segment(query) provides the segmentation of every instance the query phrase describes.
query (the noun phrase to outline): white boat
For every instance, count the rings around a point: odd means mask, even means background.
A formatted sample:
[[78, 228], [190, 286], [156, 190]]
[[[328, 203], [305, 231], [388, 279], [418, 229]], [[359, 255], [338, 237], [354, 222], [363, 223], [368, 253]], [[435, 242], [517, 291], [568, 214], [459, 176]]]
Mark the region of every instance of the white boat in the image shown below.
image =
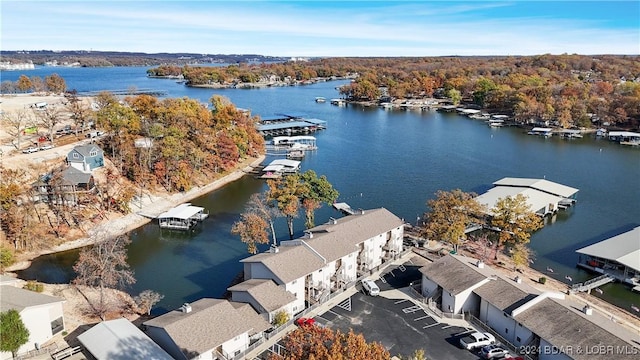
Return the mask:
[[320, 103], [324, 103], [326, 102], [326, 98], [322, 97], [316, 97], [315, 100], [315, 102]]
[[488, 126], [493, 127], [493, 128], [500, 127], [504, 126], [504, 120], [495, 119], [491, 119], [487, 121]]

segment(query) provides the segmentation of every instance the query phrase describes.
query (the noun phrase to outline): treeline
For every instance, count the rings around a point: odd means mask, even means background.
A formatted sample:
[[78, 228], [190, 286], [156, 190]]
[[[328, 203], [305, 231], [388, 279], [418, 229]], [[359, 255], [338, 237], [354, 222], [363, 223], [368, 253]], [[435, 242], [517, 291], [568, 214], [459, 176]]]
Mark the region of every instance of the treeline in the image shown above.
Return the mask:
[[32, 92], [47, 92], [60, 94], [66, 92], [67, 89], [66, 82], [62, 77], [55, 73], [45, 77], [44, 79], [38, 76], [29, 77], [25, 75], [21, 75], [17, 81], [4, 80], [0, 85], [0, 93], [5, 94], [25, 93]]
[[98, 126], [106, 130], [108, 136], [102, 144], [106, 153], [110, 155], [111, 160], [128, 179], [142, 186], [161, 185], [169, 191], [185, 191], [197, 184], [206, 182], [222, 173], [235, 168], [239, 161], [247, 157], [258, 156], [264, 152], [264, 140], [255, 127], [257, 119], [238, 109], [228, 99], [218, 96], [211, 97], [211, 111], [197, 100], [186, 98], [160, 99], [146, 95], [125, 98], [124, 103], [119, 102], [116, 97], [108, 93], [102, 93], [97, 99], [100, 108], [96, 114]]
[[[490, 57], [364, 58], [330, 58], [311, 61], [253, 65], [243, 64], [225, 67], [181, 67], [181, 73], [190, 85], [226, 85], [241, 82], [289, 82], [310, 80], [319, 77], [345, 77], [355, 73], [359, 75], [355, 81], [341, 88], [340, 93], [351, 101], [384, 102], [397, 100], [436, 97], [448, 98], [455, 104], [461, 103], [472, 104], [487, 111], [511, 115], [517, 122], [526, 123], [551, 122], [563, 127], [588, 127], [605, 124], [634, 128], [640, 124], [640, 62], [638, 56], [539, 55], [534, 56]], [[177, 75], [178, 67], [173, 67], [170, 74]], [[160, 68], [150, 73], [169, 70]]]
[[174, 66], [162, 66], [146, 71], [151, 76], [173, 76], [182, 75], [189, 86], [212, 85], [219, 85], [223, 86], [238, 83], [258, 83], [281, 82], [290, 83], [311, 80], [317, 78], [345, 77], [353, 75], [352, 66], [337, 66], [326, 60], [318, 60], [309, 62], [299, 62], [250, 64], [244, 63], [224, 67], [198, 66], [192, 66], [186, 65], [182, 67]]
[[131, 66], [156, 66], [162, 64], [175, 64], [179, 65], [197, 63], [224, 63], [228, 64], [246, 62], [266, 62], [285, 61], [289, 58], [248, 54], [205, 54], [183, 53], [150, 53], [106, 51], [84, 51], [80, 50], [58, 51], [43, 50], [37, 51], [9, 51], [3, 50], [0, 55], [0, 61], [8, 61], [13, 63], [32, 62], [37, 65], [44, 65], [48, 62], [69, 63], [77, 63], [81, 66], [86, 67]]

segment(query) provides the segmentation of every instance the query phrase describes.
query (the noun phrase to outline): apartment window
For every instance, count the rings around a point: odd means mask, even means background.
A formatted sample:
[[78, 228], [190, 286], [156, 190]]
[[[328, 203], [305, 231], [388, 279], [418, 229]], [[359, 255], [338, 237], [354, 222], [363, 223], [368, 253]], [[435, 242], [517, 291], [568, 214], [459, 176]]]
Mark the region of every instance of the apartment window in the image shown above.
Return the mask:
[[78, 159], [80, 157], [78, 153], [73, 153], [72, 157], [75, 159]]
[[508, 328], [505, 328], [505, 334], [508, 334], [509, 330]]
[[524, 326], [520, 323], [518, 323], [518, 326], [520, 327]]
[[516, 337], [516, 341], [519, 342], [521, 342], [521, 338], [520, 337]]
[[95, 150], [91, 150], [90, 152], [90, 156], [93, 157], [97, 156], [98, 153], [97, 150], [93, 149]]

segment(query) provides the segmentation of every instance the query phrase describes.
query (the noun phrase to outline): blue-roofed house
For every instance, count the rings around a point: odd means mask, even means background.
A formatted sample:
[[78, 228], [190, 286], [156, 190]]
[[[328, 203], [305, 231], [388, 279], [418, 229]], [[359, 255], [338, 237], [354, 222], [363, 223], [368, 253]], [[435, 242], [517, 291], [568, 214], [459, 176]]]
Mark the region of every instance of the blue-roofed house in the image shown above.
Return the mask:
[[104, 152], [100, 147], [94, 144], [89, 144], [87, 145], [80, 145], [73, 148], [67, 155], [67, 162], [73, 167], [83, 172], [89, 173], [95, 169], [104, 166]]

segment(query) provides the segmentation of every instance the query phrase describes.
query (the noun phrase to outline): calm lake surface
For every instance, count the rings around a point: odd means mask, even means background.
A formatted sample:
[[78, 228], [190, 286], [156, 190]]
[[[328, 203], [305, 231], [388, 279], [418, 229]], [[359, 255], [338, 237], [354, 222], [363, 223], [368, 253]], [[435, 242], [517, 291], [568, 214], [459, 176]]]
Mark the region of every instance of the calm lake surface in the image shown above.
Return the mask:
[[[328, 82], [307, 86], [272, 88], [253, 90], [226, 89], [222, 90], [188, 88], [171, 80], [146, 78], [146, 67], [87, 68], [47, 68], [23, 72], [28, 76], [45, 76], [58, 72], [67, 82], [68, 88], [80, 91], [119, 90], [130, 88], [164, 90], [172, 97], [188, 96], [206, 102], [215, 94], [226, 96], [238, 107], [249, 109], [253, 114], [266, 116], [282, 113], [302, 114], [328, 121], [328, 130], [316, 133], [318, 150], [308, 154], [302, 163], [302, 170], [311, 169], [326, 176], [340, 192], [339, 201], [345, 201], [355, 208], [385, 207], [412, 224], [426, 209], [426, 202], [438, 190], [460, 189], [482, 193], [495, 181], [505, 177], [543, 178], [580, 189], [576, 206], [559, 214], [552, 222], [532, 236], [531, 245], [537, 256], [533, 268], [546, 272], [547, 266], [555, 270], [547, 275], [563, 281], [568, 274], [576, 283], [595, 276], [575, 267], [578, 257], [575, 250], [640, 225], [640, 150], [586, 136], [582, 139], [567, 140], [529, 136], [517, 128], [491, 129], [483, 122], [456, 115], [429, 111], [392, 111], [354, 106], [340, 107], [314, 102], [315, 96], [339, 97], [335, 88], [345, 81]], [[130, 233], [133, 242], [129, 249], [129, 260], [138, 282], [128, 290], [134, 295], [145, 289], [152, 289], [166, 295], [154, 313], [159, 314], [178, 307], [182, 303], [204, 297], [221, 297], [231, 281], [243, 268], [238, 261], [247, 256], [245, 245], [229, 233], [250, 195], [265, 190], [264, 183], [248, 176], [192, 202], [207, 209], [211, 215], [193, 234], [162, 231], [153, 222]], [[78, 250], [39, 257], [29, 269], [18, 273], [22, 278], [50, 282], [66, 282], [74, 277], [71, 267], [78, 255]], [[619, 284], [609, 284], [602, 287], [604, 294], [597, 295], [629, 311], [632, 304], [640, 305], [640, 295]], [[341, 215], [326, 205], [315, 214], [318, 224]], [[286, 224], [282, 220], [276, 225], [279, 239], [287, 239]], [[21, 72], [1, 72], [2, 80], [17, 80]], [[301, 234], [304, 222], [299, 218], [295, 229]]]

